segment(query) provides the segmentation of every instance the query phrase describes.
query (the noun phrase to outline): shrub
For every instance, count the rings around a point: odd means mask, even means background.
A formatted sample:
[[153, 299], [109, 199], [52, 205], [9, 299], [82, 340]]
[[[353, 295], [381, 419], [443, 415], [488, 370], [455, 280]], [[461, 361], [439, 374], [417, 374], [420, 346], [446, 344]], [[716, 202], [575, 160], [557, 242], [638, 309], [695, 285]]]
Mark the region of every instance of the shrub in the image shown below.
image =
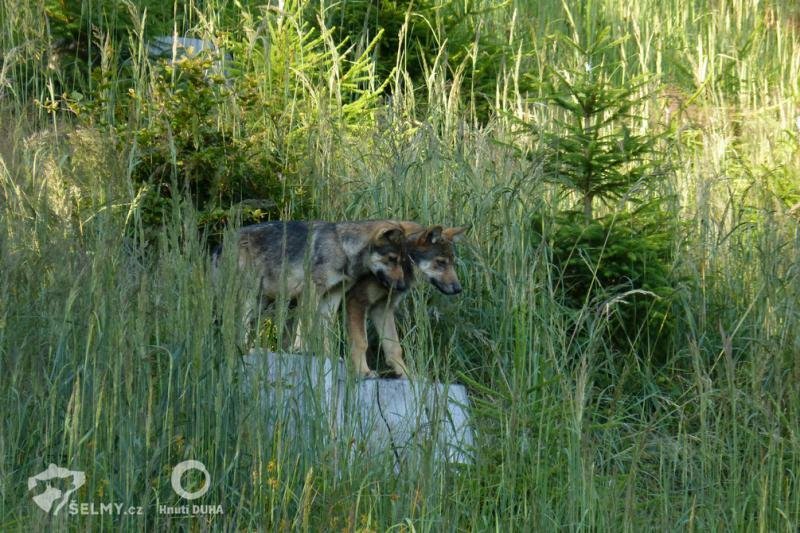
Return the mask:
[[[183, 58], [174, 64], [163, 63], [157, 64], [151, 93], [142, 99], [145, 124], [134, 133], [138, 154], [137, 163], [132, 172], [132, 180], [141, 187], [143, 222], [146, 227], [161, 226], [170, 208], [170, 200], [188, 195], [201, 213], [201, 224], [212, 233], [218, 232], [227, 215], [226, 208], [236, 204], [243, 206], [243, 220], [253, 222], [275, 214], [282, 204], [280, 164], [261, 149], [254, 136], [237, 130], [241, 125], [229, 110], [234, 89], [221, 74], [213, 74], [211, 57]], [[245, 201], [254, 199], [264, 200], [254, 205]]]
[[674, 228], [668, 216], [654, 202], [634, 212], [609, 215], [586, 223], [580, 211], [566, 212], [559, 216], [546, 238], [557, 273], [557, 295], [565, 306], [574, 311], [576, 333], [587, 334], [587, 322], [596, 333], [601, 333], [607, 348], [616, 353], [637, 353], [645, 360], [664, 364], [671, 347], [676, 320], [672, 309], [676, 283], [672, 268], [674, 260]]
[[[663, 362], [675, 323], [670, 309], [675, 283], [671, 272], [676, 220], [663, 206], [666, 199], [658, 187], [670, 167], [658, 150], [664, 135], [640, 127], [642, 120], [638, 112], [647, 95], [648, 79], [627, 80], [620, 73], [621, 66], [612, 53], [623, 40], [613, 40], [607, 28], [588, 37], [585, 44], [563, 36], [557, 41], [573, 50], [572, 61], [564, 69], [552, 68], [553, 80], [545, 89], [544, 99], [550, 103], [556, 117], [554, 128], [542, 132], [530, 127], [539, 137], [542, 148], [538, 151], [546, 179], [558, 185], [565, 197], [578, 199], [577, 209], [562, 212], [556, 219], [548, 238], [554, 265], [561, 274], [559, 295], [566, 306], [575, 312], [577, 332], [586, 335], [587, 313], [591, 316], [592, 335], [606, 331], [607, 346], [612, 352], [633, 353], [648, 359]], [[598, 217], [597, 202], [604, 204], [606, 214]]]

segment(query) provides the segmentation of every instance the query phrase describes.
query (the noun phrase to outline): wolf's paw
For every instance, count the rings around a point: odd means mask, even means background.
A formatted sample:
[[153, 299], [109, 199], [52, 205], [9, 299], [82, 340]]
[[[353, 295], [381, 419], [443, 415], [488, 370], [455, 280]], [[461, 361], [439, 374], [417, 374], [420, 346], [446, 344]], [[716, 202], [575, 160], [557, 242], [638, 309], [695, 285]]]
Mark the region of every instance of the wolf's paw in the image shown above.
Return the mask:
[[377, 373], [378, 372], [376, 372], [372, 370], [369, 370], [362, 373], [361, 377], [364, 379], [376, 379], [379, 377]]
[[393, 373], [397, 379], [408, 379], [407, 369], [404, 363], [400, 363], [398, 364], [391, 364]]

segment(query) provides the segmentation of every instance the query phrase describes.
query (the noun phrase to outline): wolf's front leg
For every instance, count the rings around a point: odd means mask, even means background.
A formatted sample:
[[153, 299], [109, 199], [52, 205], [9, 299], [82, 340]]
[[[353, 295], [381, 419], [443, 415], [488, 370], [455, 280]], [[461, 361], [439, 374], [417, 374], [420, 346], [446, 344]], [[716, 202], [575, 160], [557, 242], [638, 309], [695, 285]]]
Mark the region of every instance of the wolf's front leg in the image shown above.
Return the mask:
[[377, 374], [369, 368], [366, 358], [368, 343], [366, 328], [366, 307], [363, 302], [355, 298], [346, 300], [346, 323], [348, 332], [348, 336], [350, 340], [351, 356], [354, 368], [358, 375], [363, 377], [372, 378], [377, 377]]
[[407, 378], [407, 367], [403, 359], [403, 355], [398, 333], [396, 327], [394, 313], [394, 307], [383, 302], [373, 306], [370, 312], [370, 317], [380, 336], [382, 349], [387, 363], [391, 366], [397, 375], [402, 378]]

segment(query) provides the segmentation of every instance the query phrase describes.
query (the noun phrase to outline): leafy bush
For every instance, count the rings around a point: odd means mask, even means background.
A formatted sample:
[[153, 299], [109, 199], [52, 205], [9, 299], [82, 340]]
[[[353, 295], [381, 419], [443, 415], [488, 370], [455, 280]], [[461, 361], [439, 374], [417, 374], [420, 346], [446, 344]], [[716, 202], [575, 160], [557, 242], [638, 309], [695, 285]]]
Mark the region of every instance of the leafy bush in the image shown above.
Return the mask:
[[[157, 0], [137, 0], [135, 4], [116, 0], [95, 0], [91, 2], [73, 2], [62, 0], [44, 0], [41, 7], [46, 21], [46, 35], [42, 35], [48, 42], [45, 57], [48, 63], [45, 73], [55, 76], [58, 92], [74, 90], [89, 91], [92, 87], [92, 71], [100, 65], [107, 50], [102, 49], [113, 42], [119, 53], [125, 56], [131, 55], [125, 44], [129, 36], [131, 19], [140, 17], [146, 13], [146, 28], [148, 35], [170, 34], [176, 28], [180, 31], [189, 25], [180, 11], [176, 13], [178, 19], [173, 19], [173, 4]], [[134, 25], [140, 21], [133, 20]]]
[[[237, 130], [239, 123], [228, 111], [233, 89], [221, 74], [213, 74], [213, 63], [210, 57], [183, 58], [174, 64], [161, 63], [157, 66], [151, 94], [141, 97], [145, 119], [143, 126], [135, 132], [138, 161], [132, 172], [132, 180], [141, 186], [141, 202], [145, 227], [160, 226], [170, 208], [170, 200], [187, 194], [201, 213], [201, 223], [214, 233], [225, 220], [228, 207], [238, 203], [244, 207], [243, 220], [253, 222], [275, 214], [282, 204], [280, 164], [261, 149], [256, 137]], [[243, 200], [265, 200], [254, 205]]]
[[322, 150], [322, 161], [308, 154], [310, 145], [333, 146], [334, 140], [373, 123], [376, 102], [382, 88], [373, 84], [370, 56], [374, 42], [358, 53], [337, 41], [329, 30], [318, 31], [302, 19], [302, 6], [288, 3], [284, 11], [269, 10], [257, 16], [243, 7], [241, 13], [244, 38], [229, 37], [218, 44], [233, 55], [219, 65], [219, 54], [202, 55], [156, 66], [150, 90], [138, 96], [143, 118], [135, 137], [139, 155], [133, 178], [143, 188], [148, 226], [161, 223], [170, 199], [187, 193], [201, 212], [201, 223], [215, 235], [227, 220], [229, 206], [240, 206], [244, 224], [275, 216], [302, 218], [314, 215], [315, 205], [324, 198], [327, 176], [319, 175], [329, 166], [325, 159], [337, 156], [329, 150]]

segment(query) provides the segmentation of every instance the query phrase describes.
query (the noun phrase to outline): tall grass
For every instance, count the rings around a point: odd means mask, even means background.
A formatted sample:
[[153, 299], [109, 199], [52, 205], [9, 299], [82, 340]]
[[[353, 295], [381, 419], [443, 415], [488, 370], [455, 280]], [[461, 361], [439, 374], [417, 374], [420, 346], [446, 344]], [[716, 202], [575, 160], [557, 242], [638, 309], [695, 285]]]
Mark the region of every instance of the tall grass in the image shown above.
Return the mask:
[[[800, 396], [800, 232], [789, 208], [800, 199], [794, 177], [800, 169], [794, 120], [800, 52], [797, 9], [778, 2], [586, 2], [568, 12], [560, 2], [511, 2], [483, 13], [481, 23], [505, 42], [492, 94], [473, 84], [483, 41], [471, 43], [474, 62], [448, 63], [445, 27], [437, 60], [422, 67], [425, 83], [414, 88], [400, 58], [381, 99], [374, 94], [384, 82], [362, 64], [357, 81], [346, 78], [365, 48], [348, 52], [327, 37], [312, 58], [301, 48], [284, 71], [275, 66], [268, 29], [288, 24], [295, 37], [307, 31], [290, 1], [283, 12], [220, 1], [173, 6], [176, 17], [151, 30], [145, 10], [132, 7], [114, 19], [88, 6], [77, 22], [102, 71], [98, 80], [68, 70], [54, 51], [57, 42], [31, 3], [0, 1], [0, 404], [0, 530], [181, 528], [186, 529], [423, 530], [657, 529], [795, 531], [800, 521]], [[262, 124], [279, 117], [287, 137], [264, 139], [265, 149], [291, 149], [295, 174], [304, 174], [315, 214], [325, 219], [406, 218], [428, 223], [473, 223], [467, 244], [459, 248], [459, 273], [466, 292], [452, 299], [421, 285], [404, 304], [400, 322], [406, 356], [420, 376], [465, 383], [471, 391], [476, 461], [469, 466], [439, 465], [429, 453], [416, 468], [393, 472], [393, 455], [352, 461], [350, 444], [324, 438], [292, 441], [287, 424], [322, 431], [315, 420], [283, 421], [265, 412], [240, 377], [242, 290], [232, 263], [213, 284], [208, 252], [197, 234], [198, 213], [185, 198], [174, 198], [172, 217], [151, 242], [142, 238], [140, 192], [130, 178], [138, 151], [127, 131], [145, 120], [135, 99], [120, 114], [111, 107], [128, 93], [149, 94], [153, 65], [143, 52], [148, 35], [190, 31], [238, 49], [239, 75], [258, 73], [262, 94], [277, 95]], [[645, 127], [658, 128], [670, 117], [675, 131], [668, 155], [675, 169], [666, 190], [674, 194], [683, 233], [675, 235], [678, 330], [662, 367], [612, 350], [602, 340], [604, 313], [593, 305], [581, 310], [592, 334], [575, 337], [574, 318], [558, 299], [559, 274], [546, 245], [534, 237], [542, 220], [575, 201], [543, 181], [540, 168], [517, 129], [519, 119], [547, 128], [554, 117], [536, 93], [549, 65], [564, 65], [568, 53], [548, 37], [555, 31], [585, 35], [599, 19], [630, 37], [618, 46], [629, 75], [659, 74], [663, 90], [650, 103]], [[48, 516], [32, 504], [26, 479], [53, 463], [87, 472], [87, 483], [73, 500], [143, 506], [144, 516]], [[204, 462], [214, 481], [202, 503], [223, 505], [223, 516], [182, 518], [158, 515], [157, 504], [180, 505], [168, 482], [173, 465], [190, 457]], [[82, 114], [76, 93], [89, 95], [91, 83], [102, 83], [104, 122]], [[616, 383], [600, 388], [596, 377], [616, 361], [626, 361]], [[497, 112], [485, 121], [476, 109], [488, 100]], [[246, 122], [234, 98], [223, 111]]]

